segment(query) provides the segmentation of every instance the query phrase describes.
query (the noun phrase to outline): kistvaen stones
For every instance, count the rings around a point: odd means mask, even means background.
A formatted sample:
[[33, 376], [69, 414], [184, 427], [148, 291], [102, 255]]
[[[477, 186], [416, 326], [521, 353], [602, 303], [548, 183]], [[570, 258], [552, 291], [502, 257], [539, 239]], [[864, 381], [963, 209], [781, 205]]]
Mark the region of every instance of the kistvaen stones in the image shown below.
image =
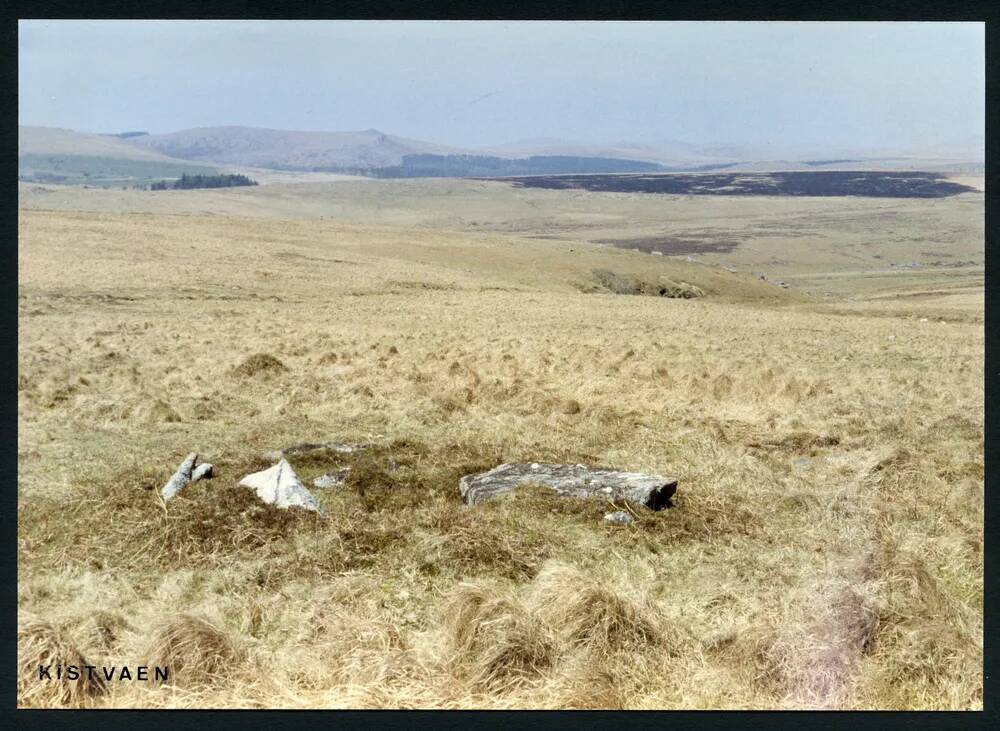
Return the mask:
[[523, 485], [540, 485], [553, 489], [562, 496], [591, 499], [626, 500], [657, 510], [670, 506], [670, 500], [677, 488], [676, 478], [630, 472], [625, 472], [599, 468], [589, 468], [583, 465], [542, 463], [515, 463], [501, 465], [487, 472], [464, 476], [460, 479], [459, 488], [465, 502], [474, 505], [507, 493]]

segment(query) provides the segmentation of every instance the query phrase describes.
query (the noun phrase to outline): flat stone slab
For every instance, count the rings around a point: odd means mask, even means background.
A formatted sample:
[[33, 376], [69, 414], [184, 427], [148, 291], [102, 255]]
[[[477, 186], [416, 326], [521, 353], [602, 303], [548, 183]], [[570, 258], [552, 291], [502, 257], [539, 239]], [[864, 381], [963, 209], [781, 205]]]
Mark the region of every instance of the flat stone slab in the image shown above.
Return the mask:
[[330, 451], [342, 454], [348, 454], [368, 448], [372, 444], [358, 444], [346, 443], [328, 442], [326, 443], [303, 443], [286, 447], [282, 449], [265, 452], [263, 455], [266, 459], [273, 459], [278, 460], [290, 455], [301, 454], [321, 450]]
[[320, 507], [314, 496], [303, 486], [289, 463], [282, 458], [277, 464], [265, 470], [251, 474], [241, 479], [238, 485], [254, 489], [258, 498], [264, 502], [280, 508], [297, 507], [321, 513]]
[[513, 463], [504, 464], [486, 472], [465, 476], [460, 479], [459, 488], [466, 504], [474, 505], [510, 492], [524, 485], [539, 485], [551, 488], [562, 496], [613, 501], [625, 499], [653, 510], [668, 507], [677, 487], [677, 478], [588, 467], [582, 465], [543, 463]]

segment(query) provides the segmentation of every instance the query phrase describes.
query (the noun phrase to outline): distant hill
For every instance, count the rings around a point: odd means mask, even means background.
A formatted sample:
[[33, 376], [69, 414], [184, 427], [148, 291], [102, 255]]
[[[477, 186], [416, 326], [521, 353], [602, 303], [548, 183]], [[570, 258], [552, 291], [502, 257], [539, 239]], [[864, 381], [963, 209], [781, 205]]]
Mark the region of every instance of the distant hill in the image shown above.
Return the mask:
[[405, 155], [401, 165], [382, 168], [373, 173], [380, 177], [501, 177], [520, 175], [545, 175], [660, 172], [667, 171], [664, 167], [656, 163], [624, 159], [597, 157], [553, 156], [536, 156], [510, 159], [492, 156], [472, 155], [442, 155], [422, 154], [418, 155]]
[[244, 127], [214, 127], [185, 130], [173, 133], [130, 138], [128, 142], [140, 149], [155, 151], [172, 157], [221, 164], [299, 171], [334, 172], [390, 177], [442, 177], [497, 176], [534, 174], [624, 172], [655, 172], [663, 169], [658, 163], [645, 160], [606, 155], [546, 155], [520, 158], [512, 153], [495, 155], [385, 134], [373, 129], [356, 132], [304, 132]]
[[639, 143], [594, 144], [551, 138], [530, 139], [480, 149], [480, 153], [510, 157], [543, 156], [570, 156], [625, 159], [659, 163], [673, 171], [722, 170], [746, 171], [871, 170], [904, 170], [981, 172], [984, 166], [985, 153], [983, 136], [946, 142], [939, 145], [920, 149], [888, 149], [800, 146], [750, 146], [719, 143], [695, 144], [669, 139], [663, 139]]
[[624, 159], [658, 163], [671, 167], [699, 167], [704, 165], [732, 163], [745, 159], [734, 148], [701, 148], [692, 144], [671, 140], [665, 140], [649, 143], [630, 143], [594, 144], [551, 138], [540, 138], [515, 142], [481, 149], [480, 153], [509, 157], [560, 156]]
[[155, 180], [179, 178], [183, 173], [207, 175], [216, 173], [214, 168], [198, 163], [171, 158], [156, 151], [140, 148], [117, 136], [82, 133], [64, 129], [26, 126], [18, 126], [18, 180], [66, 184], [91, 184], [98, 186], [145, 185]]
[[132, 138], [128, 142], [140, 150], [151, 151], [177, 158], [224, 164], [291, 170], [320, 171], [369, 170], [402, 164], [403, 156], [413, 154], [459, 154], [465, 150], [389, 135], [374, 129], [354, 132], [322, 132], [292, 131], [231, 126], [192, 129], [166, 134], [158, 134]]
[[841, 147], [809, 148], [749, 147], [722, 143], [694, 144], [667, 138], [639, 143], [621, 142], [602, 145], [550, 138], [533, 139], [478, 149], [466, 149], [386, 134], [375, 129], [341, 132], [294, 131], [235, 126], [222, 126], [182, 130], [164, 135], [133, 132], [98, 135], [41, 127], [19, 127], [19, 179], [46, 182], [113, 184], [177, 178], [182, 174], [211, 175], [218, 171], [214, 166], [226, 166], [229, 172], [244, 172], [249, 168], [302, 173], [333, 173], [382, 177], [502, 177], [520, 175], [731, 171], [894, 170], [904, 171], [983, 172], [983, 138], [951, 141], [925, 150], [854, 150]]

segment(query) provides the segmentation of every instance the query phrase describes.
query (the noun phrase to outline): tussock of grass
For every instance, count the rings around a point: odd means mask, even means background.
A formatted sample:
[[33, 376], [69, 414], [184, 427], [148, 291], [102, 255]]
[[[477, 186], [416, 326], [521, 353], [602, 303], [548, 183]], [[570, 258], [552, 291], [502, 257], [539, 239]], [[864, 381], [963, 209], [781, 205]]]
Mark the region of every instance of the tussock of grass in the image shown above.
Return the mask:
[[165, 619], [153, 630], [145, 655], [149, 667], [169, 668], [170, 675], [167, 681], [174, 686], [191, 687], [215, 684], [221, 682], [238, 670], [238, 665], [243, 659], [243, 653], [226, 634], [205, 619], [187, 614], [178, 614]]
[[158, 399], [142, 406], [138, 411], [138, 417], [143, 421], [147, 423], [175, 423], [183, 421], [180, 416], [168, 403]]
[[595, 581], [578, 569], [564, 565], [550, 565], [535, 579], [532, 600], [539, 614], [550, 626], [557, 627], [570, 645], [583, 647], [598, 655], [623, 650], [640, 651], [664, 644], [671, 635], [663, 619], [658, 617], [654, 607], [640, 605]]
[[915, 552], [893, 553], [881, 558], [889, 568], [884, 578], [885, 586], [878, 611], [878, 630], [862, 669], [863, 679], [856, 692], [861, 699], [880, 698], [891, 709], [928, 708], [928, 699], [945, 696], [962, 708], [983, 698], [983, 641], [981, 620], [954, 598], [933, 575], [927, 559]]
[[272, 355], [267, 353], [257, 353], [248, 357], [233, 369], [234, 375], [245, 377], [253, 377], [262, 374], [268, 374], [287, 370], [286, 366], [278, 359]]
[[[84, 668], [91, 663], [82, 655], [73, 642], [64, 632], [46, 621], [20, 617], [17, 638], [18, 666], [17, 695], [19, 707], [79, 707], [92, 705], [95, 700], [108, 692], [107, 683], [97, 674], [88, 675]], [[49, 667], [50, 680], [39, 680], [39, 666]], [[66, 671], [69, 666], [76, 666], [80, 676], [75, 680], [70, 680]], [[63, 667], [62, 679], [57, 677], [57, 667]]]
[[[614, 707], [624, 707], [623, 688], [607, 681], [624, 664], [635, 664], [637, 659], [655, 653], [664, 659], [673, 657], [693, 639], [676, 630], [650, 602], [627, 597], [569, 564], [550, 563], [518, 593], [494, 584], [462, 583], [452, 590], [439, 608], [448, 669], [475, 689], [503, 693], [527, 685], [539, 687], [544, 683], [560, 707]], [[589, 677], [598, 687], [571, 687], [582, 681], [581, 674]]]
[[443, 611], [444, 626], [449, 645], [449, 662], [454, 672], [466, 679], [477, 689], [503, 693], [521, 684], [535, 680], [549, 668], [555, 659], [555, 646], [547, 628], [525, 608], [515, 601], [497, 596], [493, 592], [475, 585], [462, 584], [453, 591]]

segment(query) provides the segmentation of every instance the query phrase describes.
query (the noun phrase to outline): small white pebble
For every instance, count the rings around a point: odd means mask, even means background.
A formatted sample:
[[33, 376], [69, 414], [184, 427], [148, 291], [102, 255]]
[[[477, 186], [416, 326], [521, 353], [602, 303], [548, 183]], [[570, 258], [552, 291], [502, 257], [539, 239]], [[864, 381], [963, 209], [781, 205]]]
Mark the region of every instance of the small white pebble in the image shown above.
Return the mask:
[[605, 515], [603, 520], [607, 523], [626, 525], [634, 522], [634, 518], [628, 513], [624, 511], [617, 511]]

